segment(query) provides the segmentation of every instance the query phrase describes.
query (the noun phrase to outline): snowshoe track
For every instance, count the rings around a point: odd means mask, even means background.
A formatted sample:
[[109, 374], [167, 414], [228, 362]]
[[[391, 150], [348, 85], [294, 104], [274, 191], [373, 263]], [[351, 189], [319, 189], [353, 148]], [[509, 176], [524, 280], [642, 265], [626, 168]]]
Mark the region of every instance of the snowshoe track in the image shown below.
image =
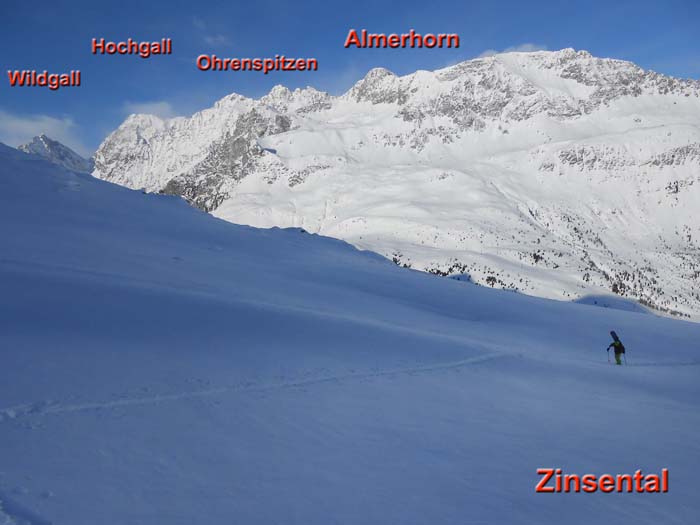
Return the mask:
[[511, 357], [513, 355], [497, 352], [492, 352], [458, 361], [413, 367], [382, 370], [363, 373], [354, 373], [339, 375], [334, 375], [269, 384], [247, 384], [240, 386], [221, 387], [183, 392], [171, 394], [162, 394], [146, 397], [128, 397], [111, 401], [74, 404], [65, 404], [48, 400], [18, 405], [0, 410], [0, 423], [7, 421], [34, 416], [42, 416], [126, 407], [148, 405], [207, 397], [232, 393], [247, 393], [266, 392], [331, 383], [368, 379], [398, 375], [410, 375], [442, 370], [448, 370], [478, 364], [500, 358]]

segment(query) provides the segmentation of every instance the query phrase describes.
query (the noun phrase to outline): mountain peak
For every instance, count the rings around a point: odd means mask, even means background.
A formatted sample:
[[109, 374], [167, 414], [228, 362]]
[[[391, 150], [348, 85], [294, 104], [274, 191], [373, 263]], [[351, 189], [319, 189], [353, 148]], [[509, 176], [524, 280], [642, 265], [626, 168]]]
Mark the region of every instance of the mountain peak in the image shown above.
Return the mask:
[[358, 102], [365, 101], [369, 101], [373, 103], [395, 102], [397, 98], [395, 87], [396, 82], [401, 79], [391, 71], [385, 68], [379, 67], [372, 69], [347, 92], [345, 96]]
[[282, 98], [287, 99], [291, 97], [292, 93], [288, 88], [282, 85], [276, 84], [270, 91], [266, 97]]
[[364, 80], [371, 80], [380, 79], [386, 77], [396, 77], [396, 75], [391, 71], [385, 68], [381, 67], [375, 67], [368, 72], [364, 78]]
[[26, 144], [20, 145], [17, 149], [25, 153], [39, 156], [52, 163], [63, 167], [72, 171], [83, 173], [88, 173], [92, 171], [93, 165], [92, 161], [84, 158], [65, 145], [48, 137], [45, 133], [41, 133]]
[[154, 114], [138, 113], [134, 113], [129, 115], [126, 119], [124, 123], [127, 124], [139, 127], [139, 126], [144, 127], [162, 127], [165, 121], [166, 120]]
[[303, 89], [298, 88], [293, 91], [281, 85], [275, 85], [269, 93], [260, 99], [260, 102], [278, 111], [296, 111], [304, 108], [307, 109], [321, 106], [330, 96], [326, 93], [315, 89], [311, 87], [307, 87]]

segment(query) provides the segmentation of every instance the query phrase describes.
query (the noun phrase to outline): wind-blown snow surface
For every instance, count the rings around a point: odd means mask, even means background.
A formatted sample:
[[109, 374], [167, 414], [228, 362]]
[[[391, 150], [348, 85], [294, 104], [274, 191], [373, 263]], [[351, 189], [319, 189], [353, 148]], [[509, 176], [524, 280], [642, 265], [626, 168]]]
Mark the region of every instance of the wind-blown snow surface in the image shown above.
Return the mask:
[[593, 57], [587, 52], [567, 49], [555, 52], [509, 53], [467, 61], [438, 71], [420, 71], [400, 77], [385, 69], [374, 69], [343, 96], [334, 97], [311, 88], [291, 91], [279, 85], [259, 101], [233, 94], [189, 118], [162, 120], [154, 116], [132, 115], [102, 143], [96, 155], [95, 176], [131, 187], [182, 195], [194, 205], [230, 221], [261, 227], [294, 226], [350, 242], [416, 268], [443, 274], [469, 274], [475, 282], [566, 301], [584, 296], [615, 293], [663, 311], [700, 319], [700, 123], [700, 82], [667, 77], [625, 61]]
[[[144, 194], [60, 169], [10, 148], [0, 147], [0, 290], [0, 523], [7, 524], [343, 524], [532, 524], [689, 524], [699, 516], [700, 410], [699, 325], [649, 315], [534, 298], [407, 270], [341, 242], [292, 230], [259, 230], [219, 221], [173, 197]], [[537, 467], [559, 467], [578, 474], [671, 470], [668, 494], [534, 494]], [[629, 349], [627, 367], [608, 366], [605, 355], [609, 329], [618, 331]]]

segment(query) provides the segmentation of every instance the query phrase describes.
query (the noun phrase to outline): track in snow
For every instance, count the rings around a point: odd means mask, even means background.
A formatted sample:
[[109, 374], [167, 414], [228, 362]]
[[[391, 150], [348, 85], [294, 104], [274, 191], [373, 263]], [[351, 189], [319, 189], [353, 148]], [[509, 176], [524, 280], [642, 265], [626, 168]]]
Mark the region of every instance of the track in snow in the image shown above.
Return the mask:
[[213, 396], [229, 393], [263, 392], [328, 383], [388, 376], [414, 374], [461, 367], [480, 363], [500, 358], [513, 356], [511, 354], [492, 352], [483, 355], [458, 361], [413, 367], [385, 370], [363, 373], [329, 376], [264, 385], [251, 385], [224, 387], [182, 392], [174, 394], [164, 394], [147, 397], [127, 398], [111, 401], [67, 405], [51, 401], [43, 401], [18, 405], [0, 410], [0, 422], [26, 417], [78, 412], [116, 408], [127, 406], [136, 406]]
[[63, 404], [59, 402], [43, 401], [18, 405], [0, 410], [0, 422], [14, 420], [19, 418], [107, 409], [129, 406], [137, 406], [214, 396], [230, 393], [265, 392], [319, 384], [397, 375], [407, 375], [463, 367], [505, 357], [513, 357], [510, 353], [490, 352], [482, 355], [458, 361], [413, 367], [376, 371], [372, 372], [329, 376], [263, 385], [256, 384], [239, 386], [222, 387], [184, 392], [173, 394], [163, 394], [146, 397], [125, 398], [113, 401], [85, 403], [79, 404]]

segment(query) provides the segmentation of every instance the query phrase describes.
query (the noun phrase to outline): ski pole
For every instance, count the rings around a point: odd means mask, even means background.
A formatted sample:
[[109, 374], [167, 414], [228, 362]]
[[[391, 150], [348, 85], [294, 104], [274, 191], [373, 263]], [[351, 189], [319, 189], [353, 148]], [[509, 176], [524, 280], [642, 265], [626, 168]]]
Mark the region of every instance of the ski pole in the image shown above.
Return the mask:
[[626, 356], [625, 352], [624, 354], [623, 352], [623, 356], [624, 360], [626, 366], [627, 365]]
[[610, 362], [609, 351], [609, 347], [607, 350], [607, 360], [609, 364]]

